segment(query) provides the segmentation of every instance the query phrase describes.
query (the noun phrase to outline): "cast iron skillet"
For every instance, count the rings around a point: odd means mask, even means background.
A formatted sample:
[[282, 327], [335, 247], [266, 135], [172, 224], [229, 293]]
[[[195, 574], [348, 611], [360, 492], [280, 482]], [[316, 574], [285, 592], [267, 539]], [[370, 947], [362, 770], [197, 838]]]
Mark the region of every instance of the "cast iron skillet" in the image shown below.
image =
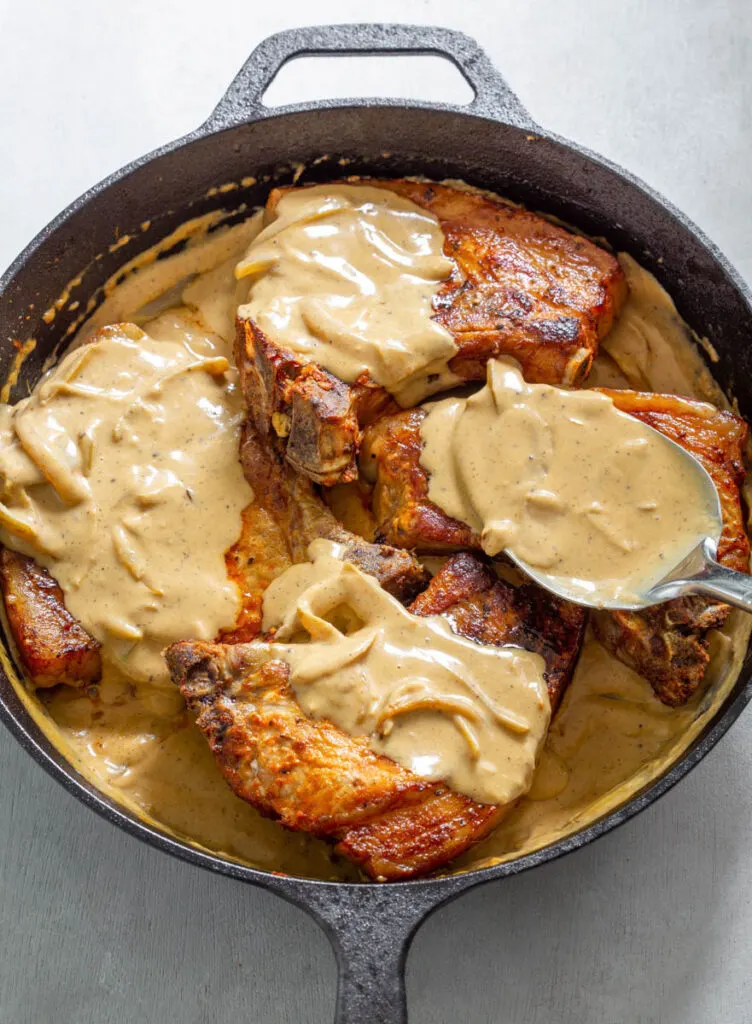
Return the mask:
[[[33, 336], [38, 346], [24, 365], [13, 398], [20, 398], [39, 376], [43, 362], [86, 301], [128, 259], [161, 238], [188, 217], [219, 208], [262, 204], [269, 186], [267, 181], [222, 191], [215, 186], [267, 175], [281, 183], [292, 181], [295, 160], [306, 165], [302, 181], [324, 180], [350, 173], [462, 178], [556, 215], [630, 253], [665, 284], [687, 322], [711, 342], [719, 357], [711, 370], [720, 384], [737, 398], [742, 414], [752, 419], [752, 308], [748, 289], [720, 253], [688, 219], [627, 172], [537, 127], [473, 39], [445, 29], [396, 25], [345, 25], [287, 31], [268, 39], [256, 49], [206, 123], [187, 136], [135, 162], [88, 191], [39, 234], [0, 280], [0, 378], [5, 379], [15, 350], [12, 343]], [[306, 910], [326, 930], [340, 966], [336, 1018], [340, 1024], [406, 1021], [404, 967], [407, 950], [419, 925], [431, 912], [471, 887], [526, 870], [582, 846], [638, 813], [683, 777], [723, 735], [752, 696], [752, 657], [748, 651], [738, 683], [703, 734], [672, 768], [618, 810], [549, 847], [509, 863], [461, 875], [388, 885], [332, 883], [273, 875], [200, 851], [143, 822], [103, 795], [73, 769], [37, 728], [6, 677], [0, 678], [0, 716], [25, 749], [70, 792], [107, 819], [156, 847], [193, 863], [270, 890]], [[271, 110], [262, 105], [263, 93], [282, 65], [294, 56], [336, 53], [442, 54], [457, 66], [476, 93], [468, 107], [379, 99], [312, 102]], [[41, 313], [85, 267], [85, 272], [51, 324]]]

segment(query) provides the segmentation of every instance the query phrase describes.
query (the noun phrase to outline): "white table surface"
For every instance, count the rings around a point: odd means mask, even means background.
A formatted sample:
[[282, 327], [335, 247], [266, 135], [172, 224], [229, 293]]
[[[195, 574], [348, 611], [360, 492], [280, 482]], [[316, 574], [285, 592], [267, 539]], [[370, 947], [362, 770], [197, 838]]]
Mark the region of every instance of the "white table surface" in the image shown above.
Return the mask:
[[[748, 279], [752, 279], [752, 4], [747, 0], [484, 0], [397, 0], [270, 4], [244, 0], [129, 0], [0, 0], [0, 217], [0, 264], [5, 265], [49, 219], [93, 182], [140, 154], [202, 122], [254, 45], [268, 33], [298, 24], [380, 19], [445, 24], [478, 36], [538, 122], [603, 153], [658, 187], [707, 231]], [[678, 788], [627, 826], [563, 861], [469, 894], [433, 917], [419, 933], [408, 961], [410, 1021], [528, 1024], [743, 1024], [752, 1021], [752, 864], [752, 714], [748, 711], [721, 744]], [[170, 859], [106, 824], [64, 792], [2, 731], [0, 735], [0, 1023], [14, 1024], [167, 1024], [171, 1022], [328, 1022], [334, 1010], [335, 963], [324, 937], [303, 913], [272, 896]], [[342, 63], [312, 75], [291, 64], [275, 95], [280, 101], [312, 96], [316, 82], [347, 96], [359, 81], [372, 93], [385, 93], [383, 66], [357, 72]], [[452, 75], [405, 62], [388, 70], [391, 92], [429, 97], [445, 93]]]

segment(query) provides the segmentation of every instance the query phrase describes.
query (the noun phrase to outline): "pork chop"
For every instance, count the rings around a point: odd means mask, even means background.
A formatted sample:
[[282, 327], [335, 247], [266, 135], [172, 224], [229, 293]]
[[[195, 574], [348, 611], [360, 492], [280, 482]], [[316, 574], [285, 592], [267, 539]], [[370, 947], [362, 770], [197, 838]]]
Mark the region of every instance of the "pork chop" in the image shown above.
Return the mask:
[[[724, 624], [730, 612], [728, 605], [697, 596], [678, 599], [637, 612], [627, 611], [597, 612], [592, 617], [597, 638], [618, 658], [648, 680], [661, 702], [673, 706], [682, 705], [699, 689], [709, 662], [708, 633]], [[713, 479], [719, 495], [723, 518], [723, 529], [718, 548], [718, 562], [740, 572], [749, 573], [750, 546], [745, 527], [741, 498], [744, 469], [743, 457], [748, 435], [748, 425], [740, 418], [706, 404], [674, 396], [606, 390], [617, 407], [655, 428], [693, 454]]]
[[[442, 866], [488, 834], [511, 807], [479, 803], [439, 783], [430, 783], [369, 748], [367, 738], [350, 736], [326, 719], [311, 720], [303, 713], [290, 685], [287, 663], [271, 659], [270, 648], [263, 643], [228, 645], [187, 641], [172, 645], [165, 654], [172, 674], [209, 743], [220, 770], [235, 794], [289, 829], [306, 831], [335, 843], [335, 852], [353, 861], [375, 880], [394, 880], [420, 876]], [[575, 667], [584, 629], [585, 613], [527, 587], [516, 589], [499, 580], [479, 557], [463, 553], [448, 561], [410, 608], [418, 615], [444, 614], [456, 632], [482, 643], [519, 645], [542, 654], [547, 665], [547, 684], [552, 707], [556, 707]]]
[[[349, 179], [397, 193], [436, 216], [445, 235], [444, 254], [454, 266], [450, 276], [442, 283], [434, 300], [434, 319], [449, 331], [458, 348], [448, 367], [461, 381], [483, 379], [488, 359], [504, 354], [515, 356], [530, 382], [573, 385], [586, 377], [601, 338], [608, 333], [626, 296], [625, 277], [616, 258], [592, 242], [511, 203], [444, 185], [404, 180]], [[236, 362], [257, 429], [262, 436], [273, 435], [293, 468], [326, 487], [355, 479], [361, 430], [393, 405], [388, 393], [367, 373], [347, 384], [322, 366], [305, 360], [268, 337], [250, 318], [237, 320]], [[271, 215], [285, 190], [272, 190], [266, 210]]]
[[101, 675], [100, 644], [88, 634], [66, 608], [62, 590], [52, 576], [30, 558], [8, 549], [0, 549], [0, 582], [8, 624], [25, 673], [37, 687], [48, 688], [62, 683], [73, 686], [85, 686], [98, 681]]
[[280, 660], [264, 660], [263, 644], [223, 645], [184, 641], [169, 648], [166, 655], [170, 671], [211, 748], [219, 768], [235, 794], [289, 829], [305, 831], [336, 842], [335, 852], [350, 858], [375, 880], [391, 880], [413, 877], [433, 870], [481, 838], [502, 818], [502, 808], [477, 803], [436, 783], [429, 783], [369, 748], [366, 737], [352, 737], [326, 720], [313, 721], [304, 715], [288, 682], [289, 667]]

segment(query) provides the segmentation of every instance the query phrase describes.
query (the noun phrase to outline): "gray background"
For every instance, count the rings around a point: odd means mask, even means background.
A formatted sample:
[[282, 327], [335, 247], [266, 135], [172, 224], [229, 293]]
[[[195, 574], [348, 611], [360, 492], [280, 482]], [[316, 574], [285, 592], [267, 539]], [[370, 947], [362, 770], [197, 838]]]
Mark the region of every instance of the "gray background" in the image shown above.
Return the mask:
[[[5, 265], [51, 217], [96, 179], [203, 120], [256, 42], [271, 32], [301, 23], [379, 19], [442, 23], [477, 35], [538, 122], [599, 151], [645, 178], [697, 221], [752, 280], [752, 131], [752, 5], [746, 0], [621, 0], [487, 0], [397, 0], [270, 4], [244, 0], [129, 0], [128, 4], [93, 0], [0, 0], [0, 264]], [[741, 1024], [752, 1021], [751, 765], [752, 713], [748, 712], [720, 745], [682, 785], [635, 821], [566, 860], [473, 893], [435, 915], [419, 933], [408, 963], [411, 1021], [522, 1024]], [[0, 1023], [5, 1024], [140, 1024], [148, 1022], [327, 1022], [333, 1011], [336, 972], [326, 939], [303, 913], [262, 892], [210, 875], [159, 854], [101, 821], [63, 792], [2, 732], [0, 736]], [[353, 71], [350, 63], [289, 67], [274, 89], [278, 101], [355, 92], [354, 80], [373, 92], [411, 95], [452, 97], [456, 84], [449, 70], [405, 61]]]

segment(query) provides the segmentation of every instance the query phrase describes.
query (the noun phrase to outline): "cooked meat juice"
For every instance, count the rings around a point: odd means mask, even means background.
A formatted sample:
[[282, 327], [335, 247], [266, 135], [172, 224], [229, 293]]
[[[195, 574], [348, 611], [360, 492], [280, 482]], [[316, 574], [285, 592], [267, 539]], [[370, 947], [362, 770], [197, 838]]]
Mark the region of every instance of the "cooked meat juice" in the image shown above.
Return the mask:
[[424, 445], [420, 461], [429, 474], [428, 498], [450, 516], [471, 526], [490, 557], [507, 550], [534, 569], [551, 575], [571, 593], [598, 604], [638, 601], [640, 594], [659, 581], [705, 537], [719, 532], [715, 502], [709, 507], [704, 475], [658, 432], [617, 409], [610, 397], [593, 390], [568, 391], [547, 385], [526, 383], [514, 361], [500, 359], [489, 362], [487, 385], [468, 398], [448, 398], [432, 405], [420, 427]]
[[[41, 697], [43, 713], [32, 697], [23, 696], [54, 741], [64, 749], [76, 767], [117, 800], [192, 842], [264, 868], [317, 877], [351, 877], [351, 867], [332, 863], [327, 845], [304, 835], [285, 832], [233, 796], [218, 773], [206, 743], [183, 708], [179, 695], [162, 681], [132, 678], [125, 666], [108, 660], [96, 700], [86, 692], [62, 687]], [[587, 639], [576, 673], [550, 729], [532, 788], [503, 825], [459, 864], [510, 856], [538, 847], [623, 801], [698, 731], [710, 712], [708, 701], [672, 710], [656, 701], [647, 683], [615, 660], [593, 638]], [[593, 384], [650, 387], [719, 401], [719, 395], [690, 344], [670, 300], [650, 275], [625, 256], [621, 259], [631, 285], [631, 297], [594, 368]], [[132, 318], [143, 306], [199, 267], [202, 275], [182, 290], [181, 305], [156, 321], [171, 324], [172, 339], [199, 326], [203, 332], [223, 335], [224, 347], [216, 340], [211, 358], [230, 358], [233, 305], [238, 302], [233, 267], [245, 249], [256, 225], [196, 238], [184, 253], [140, 270], [97, 311], [98, 324]], [[733, 617], [715, 642], [715, 678], [730, 686], [732, 666], [745, 647], [748, 628], [743, 617]], [[204, 636], [225, 623], [232, 610], [229, 600], [216, 622], [206, 618]], [[194, 542], [221, 554], [224, 537], [215, 545], [209, 529]], [[202, 368], [197, 375], [217, 400], [218, 381]], [[245, 483], [239, 479], [234, 512], [237, 530]], [[149, 322], [141, 324], [148, 335], [158, 336], [160, 329]], [[82, 609], [81, 620], [91, 629], [92, 619]], [[225, 503], [225, 492], [206, 496]], [[220, 594], [227, 583], [222, 574], [218, 582]]]

